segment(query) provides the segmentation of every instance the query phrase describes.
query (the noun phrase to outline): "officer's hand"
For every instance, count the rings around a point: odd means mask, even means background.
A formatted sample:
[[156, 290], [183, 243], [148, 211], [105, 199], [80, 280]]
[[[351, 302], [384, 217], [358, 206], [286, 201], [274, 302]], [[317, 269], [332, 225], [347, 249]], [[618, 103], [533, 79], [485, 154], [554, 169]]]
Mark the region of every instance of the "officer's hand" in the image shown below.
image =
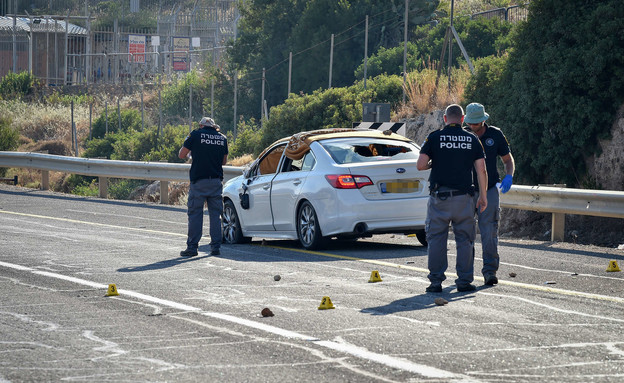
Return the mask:
[[487, 207], [487, 200], [486, 195], [482, 194], [480, 194], [476, 205], [477, 210], [482, 213]]
[[509, 190], [512, 185], [513, 177], [510, 175], [506, 175], [501, 182], [501, 188], [500, 186], [501, 191], [503, 194], [509, 191]]

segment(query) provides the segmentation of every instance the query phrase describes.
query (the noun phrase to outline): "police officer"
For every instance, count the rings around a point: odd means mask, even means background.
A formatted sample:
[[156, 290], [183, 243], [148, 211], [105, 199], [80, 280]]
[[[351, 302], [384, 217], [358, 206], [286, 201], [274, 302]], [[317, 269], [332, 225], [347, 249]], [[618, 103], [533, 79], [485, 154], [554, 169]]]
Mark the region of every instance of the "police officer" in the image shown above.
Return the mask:
[[188, 226], [187, 249], [180, 252], [180, 256], [196, 256], [199, 241], [202, 235], [203, 223], [203, 211], [204, 203], [207, 203], [209, 215], [211, 246], [211, 255], [219, 255], [222, 239], [221, 216], [223, 211], [222, 190], [223, 170], [222, 166], [226, 164], [228, 152], [227, 138], [219, 132], [219, 128], [211, 117], [203, 117], [199, 123], [199, 129], [193, 131], [188, 135], [180, 149], [178, 156], [182, 159], [192, 156], [192, 162], [190, 170], [190, 186], [187, 206]]
[[[496, 273], [499, 266], [499, 255], [497, 250], [498, 240], [498, 231], [500, 215], [500, 205], [499, 190], [496, 186], [500, 181], [500, 191], [505, 194], [512, 186], [515, 163], [507, 139], [499, 128], [487, 125], [485, 121], [489, 118], [489, 114], [485, 112], [483, 104], [472, 103], [467, 106], [464, 122], [469, 126], [466, 130], [472, 132], [478, 136], [484, 148], [486, 157], [485, 161], [488, 176], [487, 193], [488, 207], [482, 212], [477, 211], [478, 224], [481, 237], [483, 264], [482, 273], [484, 277], [485, 285], [494, 285], [498, 283]], [[497, 169], [497, 159], [500, 155], [503, 162], [506, 175], [501, 181]]]
[[[452, 104], [445, 109], [444, 120], [447, 125], [442, 129], [431, 133], [422, 146], [417, 164], [419, 170], [431, 169], [430, 178], [430, 194], [426, 222], [426, 231], [428, 246], [428, 262], [430, 286], [426, 288], [426, 292], [442, 292], [442, 282], [446, 279], [445, 272], [448, 266], [447, 245], [449, 223], [453, 224], [457, 252], [456, 269], [458, 277], [455, 282], [459, 292], [473, 291], [477, 288], [473, 284], [475, 224], [475, 208], [483, 210], [487, 207], [487, 197], [485, 186], [487, 176], [482, 145], [476, 136], [461, 129], [464, 116], [463, 109], [458, 104]], [[482, 190], [475, 206], [473, 178], [473, 166], [476, 170]]]

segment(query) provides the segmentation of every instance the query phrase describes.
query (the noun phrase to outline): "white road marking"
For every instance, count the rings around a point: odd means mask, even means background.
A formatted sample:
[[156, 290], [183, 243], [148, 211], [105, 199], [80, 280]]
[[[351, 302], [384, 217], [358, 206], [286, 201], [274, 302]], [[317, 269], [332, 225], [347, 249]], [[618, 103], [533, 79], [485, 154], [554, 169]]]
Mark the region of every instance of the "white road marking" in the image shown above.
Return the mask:
[[[213, 312], [207, 312], [195, 307], [168, 300], [162, 299], [126, 289], [117, 289], [120, 295], [133, 297], [137, 299], [189, 312], [196, 312], [202, 315], [233, 323], [291, 339], [295, 339], [307, 342], [312, 342], [317, 345], [363, 359], [401, 370], [415, 373], [428, 378], [439, 378], [450, 379], [449, 382], [477, 382], [479, 381], [464, 375], [417, 363], [404, 359], [372, 352], [357, 346], [324, 340], [318, 338], [262, 323], [225, 314]], [[87, 280], [50, 272], [37, 270], [32, 268], [0, 261], [0, 266], [16, 270], [28, 272], [46, 277], [58, 279], [103, 290], [107, 289], [107, 285]], [[119, 353], [116, 344], [106, 342], [101, 351], [110, 351]], [[92, 339], [93, 335], [85, 332], [86, 337]]]

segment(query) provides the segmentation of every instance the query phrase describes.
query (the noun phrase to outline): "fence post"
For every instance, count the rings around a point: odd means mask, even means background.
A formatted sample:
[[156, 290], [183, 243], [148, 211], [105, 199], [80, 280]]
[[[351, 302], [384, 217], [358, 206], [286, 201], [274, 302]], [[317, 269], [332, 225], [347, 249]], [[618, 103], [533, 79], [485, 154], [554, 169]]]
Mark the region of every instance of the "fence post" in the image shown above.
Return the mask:
[[552, 224], [551, 241], [564, 241], [565, 231], [565, 213], [552, 213]]
[[108, 178], [100, 176], [99, 178], [98, 176], [99, 193], [99, 197], [102, 198], [107, 198], [107, 196]]
[[165, 181], [161, 180], [160, 183], [160, 203], [163, 204], [169, 204], [168, 189], [169, 181]]
[[42, 170], [41, 173], [41, 190], [49, 190], [49, 171], [47, 170]]

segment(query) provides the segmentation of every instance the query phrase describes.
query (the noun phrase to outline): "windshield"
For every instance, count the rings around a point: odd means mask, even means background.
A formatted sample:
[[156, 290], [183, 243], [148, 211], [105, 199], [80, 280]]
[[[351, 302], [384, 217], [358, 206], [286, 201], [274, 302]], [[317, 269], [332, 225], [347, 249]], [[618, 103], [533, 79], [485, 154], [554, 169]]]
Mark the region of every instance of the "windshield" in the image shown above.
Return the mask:
[[338, 164], [344, 164], [393, 160], [417, 160], [419, 155], [419, 148], [413, 143], [387, 139], [360, 137], [343, 138], [323, 140], [319, 142]]

